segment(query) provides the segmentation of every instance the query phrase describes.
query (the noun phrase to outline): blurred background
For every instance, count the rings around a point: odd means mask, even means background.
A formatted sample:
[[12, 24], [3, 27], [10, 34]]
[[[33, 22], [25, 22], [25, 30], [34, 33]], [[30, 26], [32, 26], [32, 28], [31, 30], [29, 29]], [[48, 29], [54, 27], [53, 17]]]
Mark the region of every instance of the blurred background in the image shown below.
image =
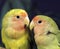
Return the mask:
[[[25, 9], [28, 13], [29, 14], [29, 17], [31, 21], [32, 19], [35, 15], [42, 14], [42, 15], [47, 15], [56, 21], [55, 21], [56, 22], [60, 30], [60, 1], [59, 0], [0, 0], [0, 30], [1, 30], [1, 21], [4, 15], [8, 11], [14, 8], [22, 8], [22, 9]], [[0, 43], [2, 44], [3, 47], [2, 41], [0, 40]], [[1, 39], [1, 38], [0, 39]]]

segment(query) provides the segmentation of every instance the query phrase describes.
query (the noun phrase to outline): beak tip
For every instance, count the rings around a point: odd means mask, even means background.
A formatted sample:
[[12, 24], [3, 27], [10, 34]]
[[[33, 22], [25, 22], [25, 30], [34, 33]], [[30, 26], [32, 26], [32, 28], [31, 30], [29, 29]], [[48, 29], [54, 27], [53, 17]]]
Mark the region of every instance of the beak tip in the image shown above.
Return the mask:
[[25, 19], [25, 23], [28, 27], [30, 22], [30, 21], [27, 15]]

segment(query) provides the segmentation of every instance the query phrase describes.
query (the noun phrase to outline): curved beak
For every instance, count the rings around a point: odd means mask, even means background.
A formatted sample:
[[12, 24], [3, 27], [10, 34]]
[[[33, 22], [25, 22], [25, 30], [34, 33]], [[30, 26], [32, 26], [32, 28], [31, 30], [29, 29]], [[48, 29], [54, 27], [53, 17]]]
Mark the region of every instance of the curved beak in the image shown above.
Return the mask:
[[29, 26], [30, 21], [28, 17], [29, 16], [26, 16], [24, 22], [26, 26]]
[[31, 31], [34, 27], [34, 22], [32, 20], [29, 27]]

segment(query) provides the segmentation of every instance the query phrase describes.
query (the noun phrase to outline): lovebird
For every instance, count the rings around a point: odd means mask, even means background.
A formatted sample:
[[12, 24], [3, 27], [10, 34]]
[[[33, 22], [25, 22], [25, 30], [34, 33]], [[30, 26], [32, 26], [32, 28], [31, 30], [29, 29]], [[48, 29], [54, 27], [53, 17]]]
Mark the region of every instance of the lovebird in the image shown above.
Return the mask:
[[59, 39], [58, 36], [59, 38], [58, 34], [60, 34], [59, 28], [58, 27], [56, 23], [53, 19], [48, 16], [44, 15], [36, 15], [32, 20], [29, 27], [32, 33], [34, 33], [34, 39], [36, 43], [37, 47], [37, 49], [60, 49], [59, 44]]
[[23, 9], [12, 9], [8, 11], [4, 16], [2, 20], [2, 29], [1, 33], [2, 41], [4, 44], [6, 48], [7, 49], [30, 49], [30, 43], [29, 45], [30, 40], [28, 28], [30, 21], [28, 15], [28, 13]]

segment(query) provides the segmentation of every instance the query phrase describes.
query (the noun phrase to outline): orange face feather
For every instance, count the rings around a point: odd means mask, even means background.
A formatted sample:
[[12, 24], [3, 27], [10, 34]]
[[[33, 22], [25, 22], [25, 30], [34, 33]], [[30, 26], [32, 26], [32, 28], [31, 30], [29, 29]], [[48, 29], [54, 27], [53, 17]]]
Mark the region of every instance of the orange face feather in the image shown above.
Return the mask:
[[15, 15], [12, 19], [12, 28], [18, 31], [21, 31], [25, 29], [24, 26], [25, 26], [24, 21], [25, 17], [28, 16], [26, 12], [20, 12], [20, 14], [19, 15]]
[[41, 18], [37, 16], [36, 15], [33, 19], [34, 25], [34, 32], [37, 36], [38, 33], [38, 35], [43, 34], [45, 33], [43, 32], [47, 31], [45, 29], [47, 26], [47, 22]]
[[23, 16], [24, 18], [28, 15], [27, 14], [26, 12], [22, 12], [21, 11], [20, 16]]
[[[25, 35], [26, 27], [25, 27], [27, 24], [26, 25], [25, 20], [28, 20], [26, 22], [29, 23], [28, 15], [27, 12], [23, 11], [19, 10], [21, 11], [16, 11], [11, 14], [12, 16], [11, 18], [10, 16], [8, 20], [9, 24], [8, 22], [8, 27], [6, 29], [7, 34], [6, 32], [6, 34], [10, 37], [15, 38], [15, 39], [23, 35], [24, 33]], [[8, 30], [9, 30], [9, 31], [8, 32]]]

